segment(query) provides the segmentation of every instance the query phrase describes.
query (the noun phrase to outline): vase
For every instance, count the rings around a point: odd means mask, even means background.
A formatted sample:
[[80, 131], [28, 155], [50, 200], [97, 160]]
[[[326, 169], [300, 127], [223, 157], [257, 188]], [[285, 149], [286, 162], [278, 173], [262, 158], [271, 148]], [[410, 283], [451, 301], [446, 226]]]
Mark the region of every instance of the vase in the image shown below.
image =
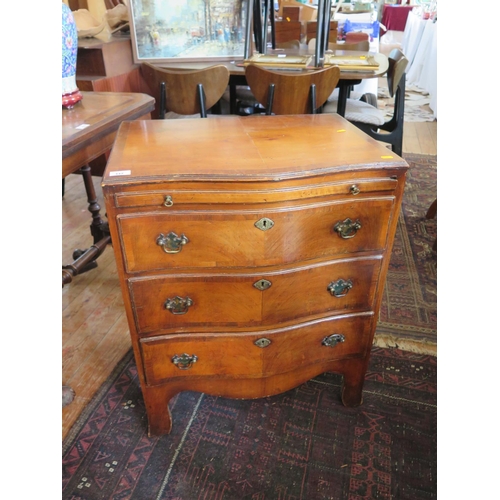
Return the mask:
[[76, 67], [78, 43], [78, 37], [77, 30], [73, 15], [69, 7], [64, 3], [62, 3], [62, 106], [66, 108], [71, 108], [82, 99], [82, 95], [79, 90], [76, 84]]

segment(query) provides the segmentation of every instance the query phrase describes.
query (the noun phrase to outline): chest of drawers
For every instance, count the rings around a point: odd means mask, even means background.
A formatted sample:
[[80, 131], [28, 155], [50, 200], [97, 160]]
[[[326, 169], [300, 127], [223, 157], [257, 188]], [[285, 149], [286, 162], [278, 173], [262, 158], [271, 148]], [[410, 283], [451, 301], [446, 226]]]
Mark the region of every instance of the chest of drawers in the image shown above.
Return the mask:
[[405, 161], [371, 139], [339, 116], [315, 115], [237, 117], [227, 116], [205, 119], [129, 122], [122, 124], [105, 171], [102, 186], [135, 357], [148, 416], [150, 436], [169, 432], [172, 427], [168, 401], [180, 391], [191, 390], [232, 398], [258, 398], [287, 391], [326, 371], [343, 374], [342, 401], [347, 406], [359, 405], [377, 319], [408, 167]]

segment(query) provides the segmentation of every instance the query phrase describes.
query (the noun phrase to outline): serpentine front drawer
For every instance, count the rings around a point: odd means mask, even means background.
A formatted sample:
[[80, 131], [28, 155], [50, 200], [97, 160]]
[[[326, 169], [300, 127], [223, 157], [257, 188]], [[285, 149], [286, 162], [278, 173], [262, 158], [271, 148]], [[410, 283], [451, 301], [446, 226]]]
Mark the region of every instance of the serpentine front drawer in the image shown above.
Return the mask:
[[189, 378], [204, 377], [223, 378], [227, 376], [237, 379], [266, 377], [285, 372], [297, 370], [306, 365], [317, 365], [345, 357], [361, 355], [369, 348], [369, 333], [374, 314], [364, 314], [295, 325], [294, 327], [250, 333], [226, 334], [198, 334], [163, 336], [141, 339], [140, 345], [147, 383], [151, 385], [160, 384], [176, 378]]
[[124, 251], [126, 272], [131, 273], [172, 269], [234, 267], [285, 265], [317, 258], [327, 258], [337, 255], [384, 250], [387, 240], [387, 227], [395, 206], [395, 197], [390, 196], [377, 198], [351, 199], [347, 201], [330, 201], [263, 211], [231, 210], [230, 206], [224, 211], [174, 211], [167, 213], [122, 214], [117, 217], [121, 245]]
[[202, 326], [217, 328], [246, 328], [258, 325], [264, 326], [277, 325], [286, 321], [306, 318], [310, 316], [371, 311], [382, 260], [379, 255], [368, 258], [345, 259], [267, 273], [187, 274], [134, 279], [129, 280], [130, 295], [135, 313], [137, 330], [141, 335], [156, 332], [195, 331]]
[[315, 198], [338, 196], [345, 197], [388, 194], [392, 194], [397, 186], [397, 180], [391, 177], [365, 178], [361, 175], [355, 176], [351, 175], [341, 181], [341, 176], [337, 176], [330, 180], [309, 185], [305, 190], [303, 185], [296, 181], [289, 181], [286, 187], [276, 189], [271, 186], [265, 186], [249, 183], [243, 186], [228, 188], [225, 184], [207, 186], [207, 184], [179, 183], [175, 187], [171, 185], [157, 186], [153, 191], [148, 187], [146, 191], [141, 191], [145, 186], [137, 186], [135, 191], [115, 194], [114, 198], [115, 206], [119, 208], [155, 208], [167, 212], [180, 207], [185, 208], [195, 205], [201, 205], [255, 204], [253, 205], [276, 203], [287, 201], [303, 201]]

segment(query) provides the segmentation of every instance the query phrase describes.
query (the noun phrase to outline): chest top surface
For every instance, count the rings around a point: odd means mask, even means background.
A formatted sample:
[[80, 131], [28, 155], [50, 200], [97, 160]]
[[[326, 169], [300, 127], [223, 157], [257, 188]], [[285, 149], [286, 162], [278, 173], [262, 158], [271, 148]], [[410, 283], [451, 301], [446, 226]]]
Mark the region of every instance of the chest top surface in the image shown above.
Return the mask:
[[103, 177], [102, 187], [173, 180], [256, 181], [291, 179], [352, 170], [408, 168], [404, 160], [366, 135], [342, 117], [330, 114], [313, 115], [265, 116], [240, 117], [236, 116], [212, 117], [208, 119], [153, 120], [126, 122], [121, 125]]

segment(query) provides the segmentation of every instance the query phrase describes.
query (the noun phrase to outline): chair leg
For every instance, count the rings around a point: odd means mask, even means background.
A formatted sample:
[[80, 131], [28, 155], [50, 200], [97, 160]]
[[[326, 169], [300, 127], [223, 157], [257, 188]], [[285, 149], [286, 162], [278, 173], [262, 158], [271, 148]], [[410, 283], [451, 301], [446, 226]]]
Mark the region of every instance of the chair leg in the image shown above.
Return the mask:
[[159, 119], [165, 119], [166, 101], [166, 87], [165, 82], [161, 82], [160, 87], [160, 96], [159, 109]]
[[[397, 137], [392, 140], [392, 148], [394, 153], [402, 157], [402, 141], [403, 143], [402, 133], [400, 134], [397, 134], [399, 136]], [[401, 137], [400, 138], [399, 135], [401, 135]]]
[[312, 114], [316, 114], [317, 113], [316, 108], [316, 86], [315, 84], [311, 84], [310, 90], [311, 108], [311, 112]]
[[270, 115], [272, 114], [272, 110], [274, 99], [275, 84], [270, 84], [269, 86], [267, 102], [266, 109], [266, 115]]
[[197, 87], [199, 101], [200, 109], [200, 114], [201, 118], [206, 118], [207, 116], [206, 105], [204, 89], [202, 84], [198, 84]]

